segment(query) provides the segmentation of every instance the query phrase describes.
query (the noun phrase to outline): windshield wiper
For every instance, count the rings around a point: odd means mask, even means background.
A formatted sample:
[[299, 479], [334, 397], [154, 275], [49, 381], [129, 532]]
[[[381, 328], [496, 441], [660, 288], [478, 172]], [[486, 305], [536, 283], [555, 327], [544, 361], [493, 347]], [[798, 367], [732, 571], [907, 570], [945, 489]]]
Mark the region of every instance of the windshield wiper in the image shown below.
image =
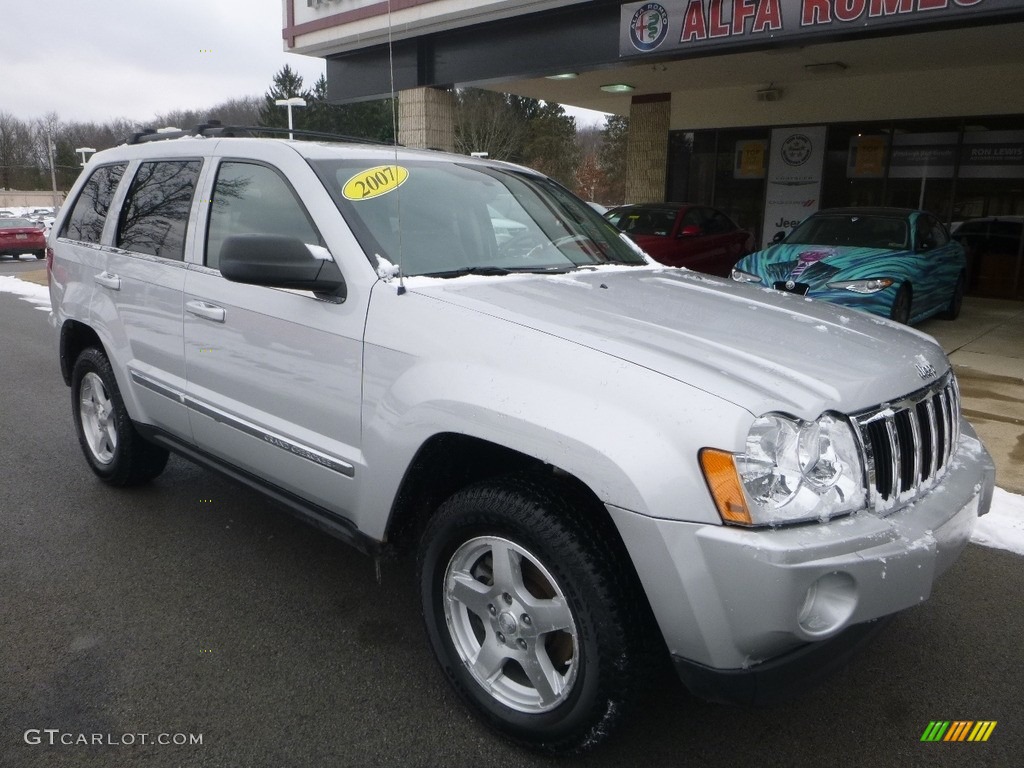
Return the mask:
[[510, 270], [504, 268], [492, 266], [474, 266], [454, 270], [440, 271], [425, 273], [424, 276], [442, 278], [451, 278], [469, 275], [497, 276], [510, 274]]
[[579, 265], [568, 264], [563, 266], [559, 265], [551, 266], [523, 267], [473, 266], [455, 270], [432, 272], [422, 276], [442, 278], [453, 278], [467, 275], [500, 276], [512, 274], [559, 274], [569, 272], [579, 267]]

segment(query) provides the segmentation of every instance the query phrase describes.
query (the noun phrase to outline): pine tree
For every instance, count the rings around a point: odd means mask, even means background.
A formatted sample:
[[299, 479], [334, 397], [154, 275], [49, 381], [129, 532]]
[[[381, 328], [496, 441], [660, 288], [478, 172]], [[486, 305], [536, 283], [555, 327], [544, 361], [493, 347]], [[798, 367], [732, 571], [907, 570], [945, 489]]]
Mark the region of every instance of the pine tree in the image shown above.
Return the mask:
[[330, 104], [327, 97], [327, 80], [322, 74], [312, 88], [307, 115], [308, 121], [307, 126], [310, 130], [323, 131], [358, 138], [368, 139], [390, 143], [394, 141], [392, 106], [392, 99], [375, 100], [349, 104]]
[[[274, 76], [272, 84], [264, 98], [264, 103], [260, 110], [259, 121], [261, 126], [272, 127], [288, 127], [287, 108], [276, 105], [275, 100], [299, 97], [305, 99], [308, 105], [313, 98], [311, 92], [304, 89], [303, 78], [286, 63], [283, 68]], [[293, 108], [293, 120], [295, 129], [303, 129], [308, 127], [308, 116], [303, 113], [303, 108]]]
[[616, 204], [624, 201], [625, 191], [626, 165], [626, 152], [629, 127], [629, 117], [617, 115], [610, 115], [606, 120], [605, 128], [602, 133], [604, 140], [599, 153], [599, 166], [606, 176], [608, 184], [606, 200]]

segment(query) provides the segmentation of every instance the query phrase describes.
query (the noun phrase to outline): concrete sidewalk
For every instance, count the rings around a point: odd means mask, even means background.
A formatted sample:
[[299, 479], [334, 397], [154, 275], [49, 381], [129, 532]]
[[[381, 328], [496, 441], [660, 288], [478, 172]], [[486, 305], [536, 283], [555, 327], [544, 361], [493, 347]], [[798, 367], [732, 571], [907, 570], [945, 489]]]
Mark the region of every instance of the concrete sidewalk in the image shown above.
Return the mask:
[[[930, 320], [918, 325], [918, 329], [935, 337], [949, 356], [957, 374], [962, 396], [964, 413], [977, 430], [994, 459], [997, 469], [996, 483], [999, 487], [1017, 494], [1024, 494], [1024, 302], [966, 297], [960, 317], [956, 321]], [[21, 279], [46, 285], [45, 269], [19, 274]]]
[[975, 427], [994, 459], [997, 469], [996, 482], [999, 487], [1017, 494], [1024, 494], [1024, 302], [968, 297], [964, 302], [961, 315], [956, 321], [928, 320], [917, 328], [935, 337], [949, 356], [957, 375], [962, 395], [964, 414]]

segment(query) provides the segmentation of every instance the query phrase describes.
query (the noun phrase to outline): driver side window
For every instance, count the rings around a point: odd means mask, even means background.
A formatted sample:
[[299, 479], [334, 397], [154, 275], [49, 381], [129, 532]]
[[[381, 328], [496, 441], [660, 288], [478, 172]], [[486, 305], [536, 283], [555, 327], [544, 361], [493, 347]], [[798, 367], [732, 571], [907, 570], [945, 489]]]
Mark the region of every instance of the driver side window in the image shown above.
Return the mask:
[[223, 242], [227, 237], [245, 234], [272, 234], [294, 237], [307, 244], [324, 246], [324, 243], [307, 212], [288, 183], [273, 168], [255, 163], [230, 161], [221, 163], [212, 197], [206, 242], [205, 265], [218, 269]]
[[916, 229], [917, 251], [929, 251], [948, 244], [948, 237], [942, 224], [931, 215], [922, 215], [917, 218]]

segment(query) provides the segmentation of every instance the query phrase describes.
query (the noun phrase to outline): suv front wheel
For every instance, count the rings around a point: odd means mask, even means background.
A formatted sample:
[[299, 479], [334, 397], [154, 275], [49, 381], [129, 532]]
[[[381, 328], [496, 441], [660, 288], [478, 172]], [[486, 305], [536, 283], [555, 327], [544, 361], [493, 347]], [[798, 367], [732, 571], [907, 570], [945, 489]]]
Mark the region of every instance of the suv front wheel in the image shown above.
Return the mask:
[[72, 405], [75, 425], [83, 452], [96, 475], [109, 484], [117, 486], [129, 486], [145, 483], [159, 475], [165, 468], [169, 455], [167, 450], [146, 441], [136, 431], [126, 410], [109, 361], [101, 350], [91, 347], [83, 351], [76, 360], [72, 375]]
[[621, 715], [640, 679], [641, 654], [634, 641], [644, 630], [633, 582], [608, 540], [569, 483], [524, 474], [473, 486], [451, 496], [429, 523], [421, 541], [418, 566], [421, 601], [428, 637], [444, 672], [458, 693], [487, 724], [519, 743], [557, 753], [576, 753], [597, 744]]

